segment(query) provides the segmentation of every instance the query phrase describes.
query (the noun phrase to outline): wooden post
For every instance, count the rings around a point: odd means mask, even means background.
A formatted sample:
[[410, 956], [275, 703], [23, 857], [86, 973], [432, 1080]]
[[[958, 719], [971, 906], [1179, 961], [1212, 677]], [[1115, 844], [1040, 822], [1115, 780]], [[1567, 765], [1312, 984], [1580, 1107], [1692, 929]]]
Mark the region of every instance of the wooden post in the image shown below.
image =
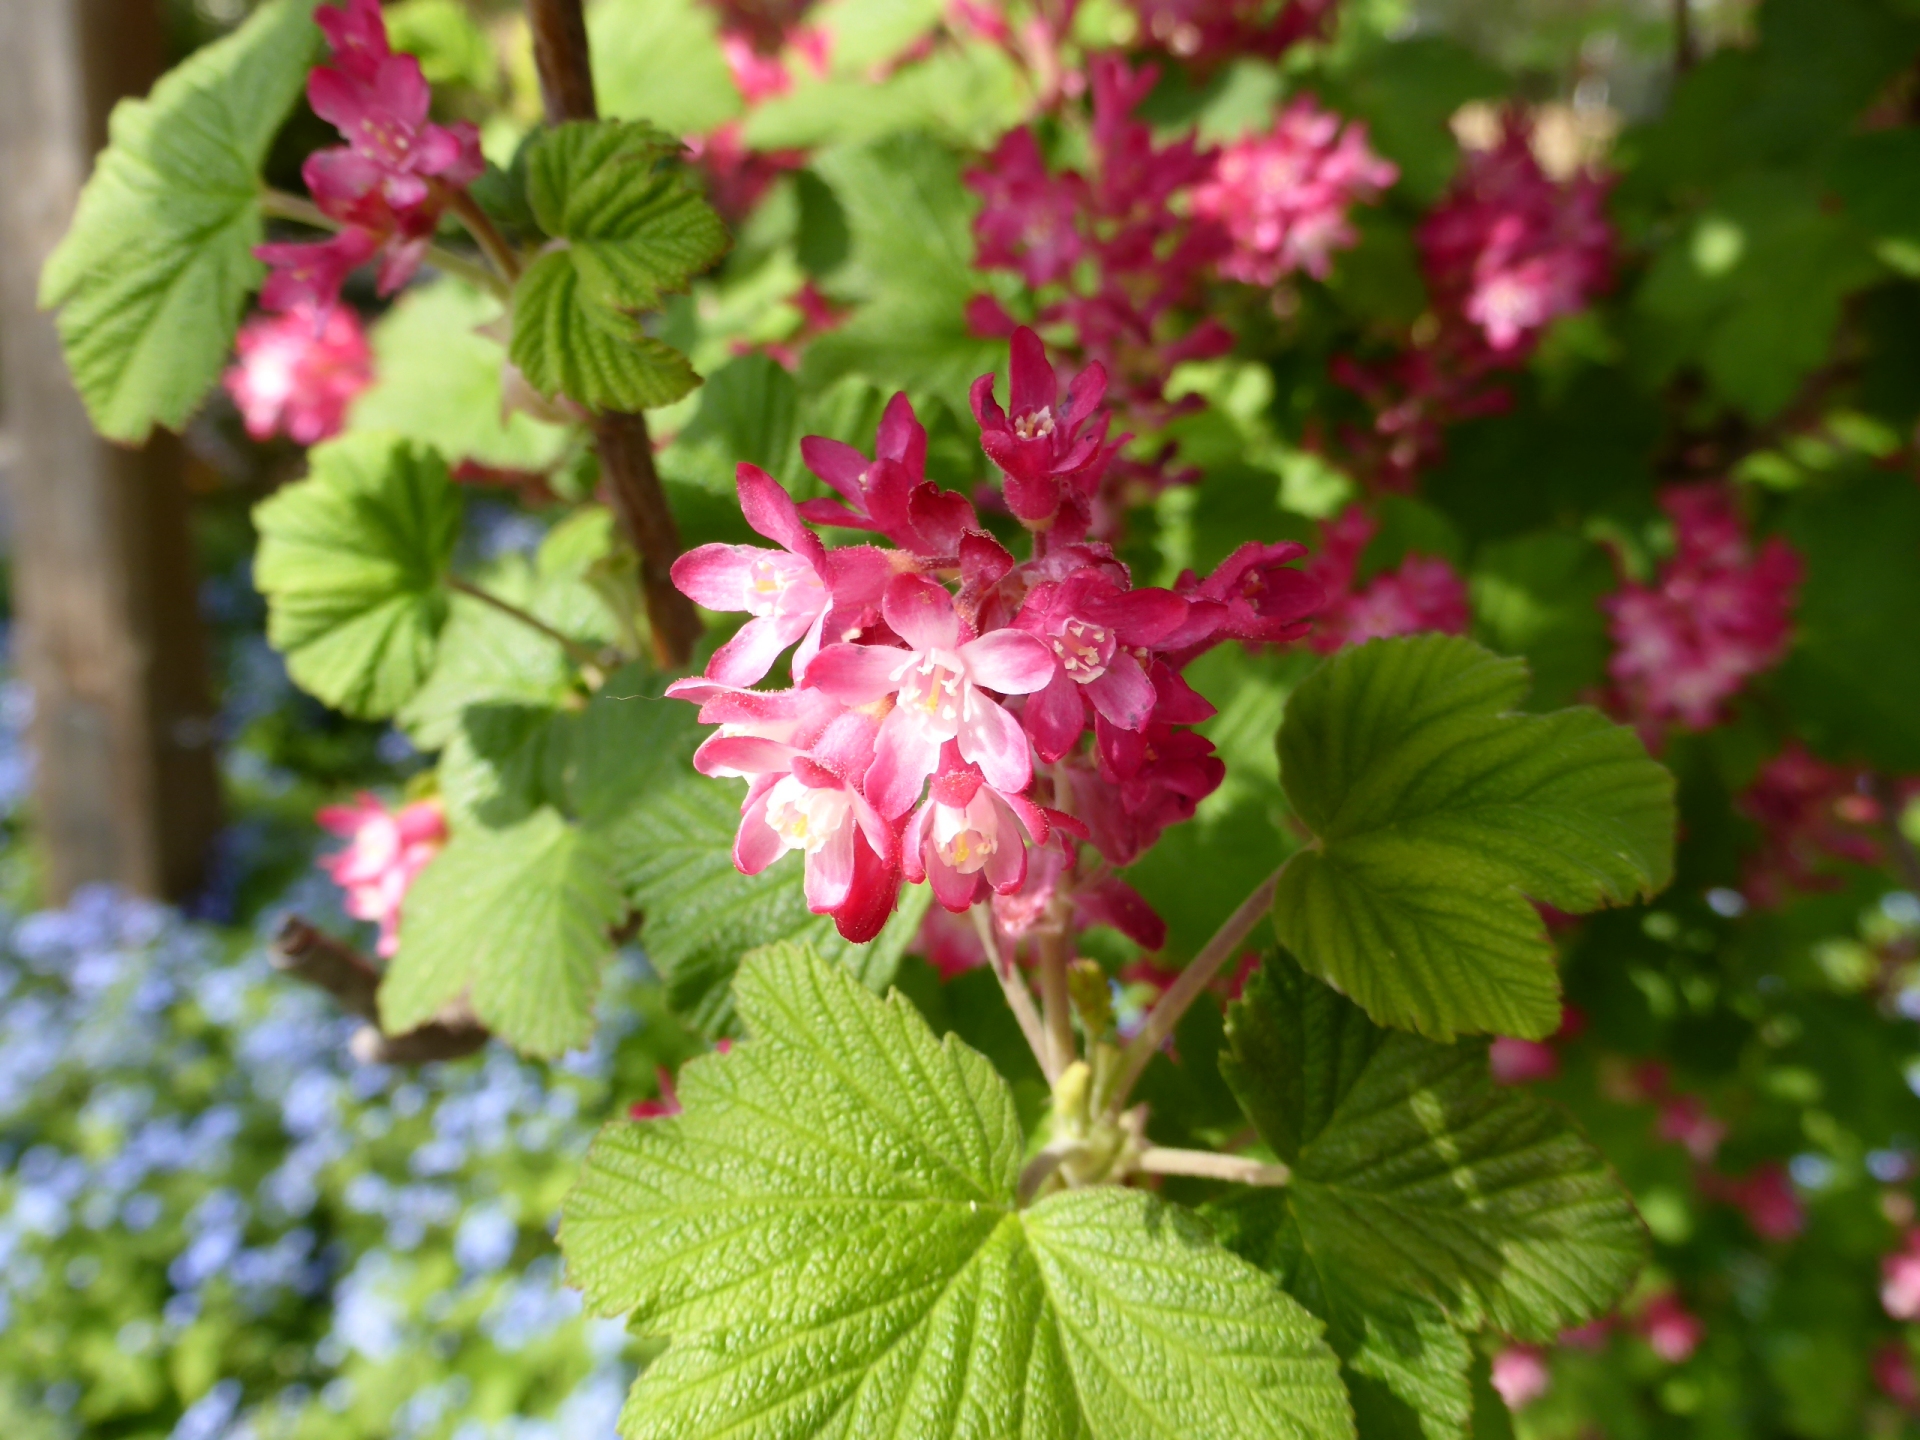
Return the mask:
[[156, 0], [0, 0], [0, 45], [8, 75], [0, 90], [0, 417], [15, 447], [9, 474], [16, 658], [34, 693], [34, 827], [44, 851], [49, 898], [59, 902], [78, 884], [106, 880], [149, 895], [180, 898], [200, 885], [219, 818], [214, 732], [178, 439], [160, 433], [143, 449], [118, 448], [96, 436], [68, 377], [51, 320], [35, 307], [39, 269], [70, 221], [81, 184], [105, 138], [107, 114], [116, 98], [146, 91], [163, 65], [163, 38]]

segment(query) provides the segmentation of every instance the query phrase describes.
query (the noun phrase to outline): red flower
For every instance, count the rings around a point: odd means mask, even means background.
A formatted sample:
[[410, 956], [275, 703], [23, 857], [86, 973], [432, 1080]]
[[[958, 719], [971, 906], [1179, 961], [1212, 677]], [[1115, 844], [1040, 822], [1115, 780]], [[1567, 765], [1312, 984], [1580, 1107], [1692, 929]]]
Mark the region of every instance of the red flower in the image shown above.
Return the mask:
[[1472, 620], [1465, 582], [1444, 558], [1409, 555], [1396, 570], [1375, 575], [1362, 586], [1356, 581], [1361, 556], [1377, 531], [1377, 522], [1360, 506], [1352, 506], [1322, 526], [1321, 550], [1304, 566], [1303, 574], [1321, 585], [1328, 598], [1308, 643], [1323, 655], [1371, 639], [1431, 631], [1464, 634]]

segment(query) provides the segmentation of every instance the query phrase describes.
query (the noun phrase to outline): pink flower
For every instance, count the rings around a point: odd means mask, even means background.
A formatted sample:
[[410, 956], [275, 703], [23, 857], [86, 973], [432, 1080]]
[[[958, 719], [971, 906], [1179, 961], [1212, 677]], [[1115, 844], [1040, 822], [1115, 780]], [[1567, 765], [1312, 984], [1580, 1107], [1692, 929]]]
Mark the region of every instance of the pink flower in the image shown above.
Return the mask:
[[1683, 1307], [1674, 1291], [1662, 1291], [1648, 1301], [1638, 1318], [1638, 1327], [1655, 1354], [1670, 1364], [1679, 1364], [1690, 1358], [1705, 1335], [1704, 1322]]
[[1743, 1176], [1733, 1178], [1705, 1177], [1701, 1186], [1706, 1193], [1741, 1208], [1754, 1232], [1762, 1239], [1779, 1242], [1795, 1238], [1804, 1228], [1807, 1217], [1784, 1166], [1768, 1161]]
[[349, 404], [372, 382], [372, 356], [357, 314], [347, 307], [334, 307], [324, 316], [306, 304], [280, 315], [257, 315], [242, 326], [236, 339], [237, 363], [226, 371], [223, 382], [240, 411], [248, 434], [261, 441], [283, 433], [300, 445], [313, 445], [341, 432]]
[[1369, 149], [1364, 124], [1321, 109], [1311, 97], [1301, 96], [1283, 112], [1268, 135], [1247, 137], [1226, 147], [1217, 158], [1213, 177], [1192, 191], [1193, 213], [1222, 224], [1234, 245], [1219, 267], [1223, 275], [1249, 284], [1270, 286], [1284, 275], [1301, 270], [1322, 281], [1330, 274], [1333, 252], [1352, 247], [1359, 237], [1346, 217], [1350, 205], [1371, 202], [1398, 179], [1398, 170]]
[[733, 84], [750, 106], [789, 93], [793, 83], [791, 73], [778, 56], [760, 53], [745, 34], [731, 31], [721, 33], [720, 44]]
[[682, 1106], [678, 1099], [673, 1073], [666, 1066], [656, 1066], [656, 1077], [658, 1091], [656, 1097], [649, 1100], [631, 1102], [627, 1118], [637, 1121], [670, 1117], [682, 1114]]
[[1727, 1132], [1727, 1126], [1711, 1114], [1698, 1096], [1680, 1095], [1663, 1102], [1656, 1124], [1656, 1133], [1661, 1140], [1681, 1145], [1697, 1163], [1706, 1164], [1712, 1160]]
[[1604, 209], [1606, 187], [1600, 179], [1582, 173], [1562, 185], [1547, 176], [1533, 155], [1527, 122], [1518, 111], [1508, 113], [1498, 146], [1466, 156], [1447, 199], [1428, 216], [1417, 235], [1430, 287], [1438, 303], [1476, 324], [1494, 352], [1514, 352], [1530, 345], [1551, 321], [1582, 308], [1611, 282], [1613, 237]]
[[351, 806], [324, 807], [315, 817], [324, 830], [350, 839], [346, 850], [320, 858], [319, 865], [346, 892], [345, 911], [354, 918], [378, 923], [378, 955], [388, 959], [398, 952], [401, 905], [414, 879], [446, 842], [447, 832], [442, 806], [438, 800], [417, 801], [392, 812], [372, 794], [362, 793]]
[[1517, 1412], [1546, 1394], [1552, 1383], [1545, 1349], [1531, 1345], [1508, 1345], [1496, 1353], [1491, 1362], [1491, 1383], [1509, 1409]]
[[1161, 644], [1177, 669], [1221, 641], [1234, 638], [1247, 643], [1285, 643], [1302, 637], [1325, 602], [1325, 592], [1318, 582], [1290, 565], [1307, 553], [1303, 545], [1289, 541], [1272, 543], [1248, 542], [1235, 549], [1204, 581], [1188, 571], [1177, 580], [1173, 591], [1189, 602], [1188, 620]]
[[862, 943], [876, 935], [893, 908], [898, 885], [899, 861], [896, 832], [864, 797], [859, 786], [873, 764], [875, 721], [868, 715], [845, 711], [815, 730], [811, 723], [795, 733], [791, 742], [750, 734], [716, 735], [703, 744], [695, 762], [704, 774], [741, 776], [750, 780], [734, 848], [735, 866], [744, 874], [755, 876], [791, 850], [804, 853], [806, 903], [813, 913], [832, 915], [843, 937]]
[[1747, 679], [1779, 662], [1791, 642], [1791, 614], [1802, 568], [1797, 554], [1778, 536], [1756, 548], [1749, 542], [1729, 486], [1710, 483], [1670, 487], [1660, 498], [1676, 529], [1676, 551], [1650, 587], [1629, 583], [1604, 602], [1615, 647], [1608, 669], [1628, 714], [1646, 730], [1675, 725], [1694, 731], [1708, 728], [1722, 720], [1728, 703]]
[[1430, 631], [1463, 634], [1472, 621], [1465, 581], [1444, 558], [1409, 555], [1396, 570], [1375, 575], [1363, 585], [1356, 581], [1361, 557], [1379, 527], [1373, 517], [1356, 504], [1322, 526], [1322, 547], [1304, 568], [1304, 574], [1321, 585], [1328, 599], [1308, 643], [1323, 655], [1371, 639]]
[[1243, 56], [1274, 59], [1299, 42], [1324, 37], [1332, 23], [1337, 0], [1229, 0], [1131, 0], [1140, 20], [1142, 39], [1203, 70]]
[[1032, 776], [1029, 744], [1018, 723], [988, 692], [1011, 695], [1037, 691], [1050, 680], [1055, 660], [1045, 645], [1024, 632], [1002, 629], [974, 639], [963, 634], [951, 594], [921, 576], [900, 575], [888, 585], [881, 608], [887, 623], [908, 648], [838, 644], [824, 647], [808, 669], [807, 682], [849, 705], [866, 705], [892, 697], [895, 703], [880, 726], [866, 792], [883, 815], [897, 816], [913, 807], [947, 740], [956, 741], [960, 757], [979, 766], [987, 782], [1002, 793], [1024, 792]]
[[1894, 1319], [1905, 1321], [1920, 1321], [1920, 1230], [1909, 1230], [1903, 1239], [1903, 1248], [1883, 1258], [1880, 1297], [1887, 1314]]
[[877, 618], [879, 599], [892, 570], [884, 554], [870, 547], [848, 547], [829, 552], [805, 525], [787, 492], [761, 469], [742, 462], [735, 478], [743, 514], [752, 529], [782, 545], [779, 552], [739, 545], [706, 544], [680, 557], [672, 567], [672, 581], [684, 594], [709, 610], [745, 611], [753, 617], [712, 658], [705, 674], [725, 686], [750, 686], [765, 676], [781, 652], [799, 640], [792, 667], [800, 678], [821, 646], [823, 631], [832, 620], [834, 635], [855, 631]]
[[926, 799], [907, 825], [903, 837], [902, 870], [910, 884], [930, 880], [935, 897], [948, 911], [961, 912], [989, 893], [1006, 894], [1018, 890], [1027, 876], [1027, 852], [1022, 830], [1035, 846], [1045, 845], [1052, 827], [1045, 812], [1022, 796], [1004, 794], [986, 783], [978, 767], [961, 763], [955, 745], [949, 741]]
[[972, 410], [981, 428], [981, 447], [1004, 475], [1007, 507], [1029, 530], [1050, 531], [1059, 519], [1059, 539], [1076, 540], [1085, 534], [1091, 515], [1090, 502], [1112, 452], [1105, 446], [1109, 417], [1100, 409], [1106, 386], [1105, 372], [1097, 362], [1087, 367], [1061, 398], [1056, 375], [1035, 332], [1023, 326], [1012, 335], [1009, 400], [1011, 417], [994, 400], [994, 376], [982, 375], [971, 389]]
[[380, 254], [379, 291], [385, 295], [405, 284], [417, 267], [452, 196], [484, 171], [477, 128], [465, 121], [447, 128], [428, 121], [431, 94], [416, 58], [391, 52], [378, 0], [345, 0], [344, 8], [322, 7], [315, 17], [332, 47], [334, 64], [315, 68], [308, 77], [308, 98], [316, 114], [337, 126], [349, 145], [312, 153], [301, 171], [316, 206], [347, 229], [325, 242], [259, 246], [254, 253], [276, 271], [263, 290], [262, 304], [280, 310], [303, 300], [323, 310], [335, 303], [341, 283], [353, 268]]
[[1022, 717], [1043, 761], [1057, 760], [1076, 744], [1086, 724], [1089, 709], [1112, 725], [1132, 732], [1144, 729], [1159, 702], [1156, 687], [1142, 662], [1148, 651], [1186, 622], [1188, 602], [1167, 590], [1128, 590], [1109, 576], [1091, 568], [1075, 572], [1062, 582], [1038, 584], [1029, 592], [1016, 623], [1048, 644], [1057, 662], [1049, 683], [1026, 700]]
[[799, 505], [799, 515], [808, 522], [878, 532], [913, 555], [930, 558], [956, 556], [964, 535], [978, 525], [974, 509], [964, 496], [941, 489], [925, 480], [927, 436], [904, 393], [897, 393], [887, 405], [876, 435], [876, 458], [870, 461], [850, 444], [814, 435], [801, 440], [801, 455], [808, 468], [841, 496], [841, 500], [813, 499]]
[[1916, 1376], [1912, 1355], [1906, 1344], [1898, 1339], [1888, 1339], [1874, 1350], [1871, 1366], [1874, 1382], [1888, 1398], [1901, 1408], [1911, 1413], [1920, 1413], [1920, 1377]]
[[1842, 881], [1833, 871], [1833, 861], [1868, 866], [1880, 864], [1883, 851], [1875, 828], [1882, 820], [1881, 804], [1866, 790], [1871, 777], [1862, 770], [1828, 764], [1793, 740], [1777, 755], [1767, 762], [1738, 801], [1738, 808], [1763, 828], [1761, 847], [1747, 864], [1744, 887], [1749, 900], [1762, 907], [1782, 904], [1791, 892], [1836, 888]]
[[1551, 1079], [1559, 1073], [1559, 1058], [1552, 1046], [1543, 1042], [1501, 1036], [1494, 1038], [1489, 1047], [1489, 1065], [1494, 1082], [1503, 1085], [1516, 1085]]

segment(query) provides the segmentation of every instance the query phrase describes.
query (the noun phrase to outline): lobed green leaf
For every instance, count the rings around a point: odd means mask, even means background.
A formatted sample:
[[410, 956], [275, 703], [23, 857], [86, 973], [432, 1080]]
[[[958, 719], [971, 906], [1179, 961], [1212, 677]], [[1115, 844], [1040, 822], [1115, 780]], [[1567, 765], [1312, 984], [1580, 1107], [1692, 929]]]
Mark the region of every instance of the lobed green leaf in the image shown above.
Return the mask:
[[1458, 637], [1429, 635], [1372, 642], [1338, 655], [1301, 685], [1290, 701], [1279, 737], [1283, 785], [1317, 844], [1288, 861], [1273, 906], [1276, 931], [1306, 967], [1352, 997], [1376, 1020], [1447, 1041], [1462, 1030], [1540, 1037], [1561, 1023], [1555, 954], [1533, 900], [1577, 913], [1651, 894], [1670, 879], [1675, 816], [1672, 781], [1630, 730], [1585, 707], [1538, 715], [1513, 713], [1528, 687], [1526, 666]]
[[741, 968], [736, 1000], [753, 1038], [682, 1070], [679, 1118], [608, 1126], [562, 1212], [561, 1243], [570, 1275], [594, 1307], [673, 1340], [635, 1385], [621, 1423], [627, 1439], [735, 1434], [763, 1437], [1151, 1437], [1189, 1432], [1224, 1440], [1312, 1440], [1353, 1434], [1347, 1402], [1316, 1323], [1251, 1266], [1220, 1249], [1190, 1216], [1143, 1193], [1109, 1188], [1058, 1195], [1023, 1213], [1013, 1203], [1024, 1146], [1009, 1090], [987, 1061], [951, 1036], [940, 1042], [901, 996], [883, 1003], [802, 946], [764, 949]]
[[254, 567], [254, 581], [268, 602], [267, 639], [284, 654], [293, 679], [321, 700], [351, 715], [374, 719], [392, 714], [417, 692], [433, 664], [437, 637], [449, 611], [445, 578], [459, 529], [461, 502], [438, 455], [387, 435], [361, 431], [312, 450], [308, 478], [285, 487], [254, 509], [260, 540]]
[[311, 19], [316, 0], [271, 0], [233, 34], [202, 49], [159, 81], [147, 99], [122, 101], [109, 119], [109, 141], [81, 195], [74, 222], [41, 274], [40, 305], [59, 308], [58, 329], [77, 388], [100, 433], [123, 442], [143, 441], [156, 424], [178, 430], [220, 374], [248, 296], [264, 272], [251, 250], [262, 238], [259, 171], [268, 147], [298, 95], [321, 38]]

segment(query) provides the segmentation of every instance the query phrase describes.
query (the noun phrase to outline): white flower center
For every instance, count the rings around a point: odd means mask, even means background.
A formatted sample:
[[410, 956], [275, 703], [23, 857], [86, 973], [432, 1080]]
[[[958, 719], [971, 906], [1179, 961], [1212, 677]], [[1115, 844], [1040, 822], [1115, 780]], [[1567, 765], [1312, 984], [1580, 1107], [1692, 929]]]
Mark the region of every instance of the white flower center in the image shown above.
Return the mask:
[[1016, 416], [1012, 419], [1012, 427], [1016, 436], [1024, 441], [1051, 436], [1055, 429], [1055, 421], [1050, 407], [1042, 407], [1038, 410]]
[[957, 734], [970, 693], [964, 664], [956, 653], [941, 650], [914, 653], [893, 671], [890, 678], [899, 685], [897, 704], [910, 714], [923, 732], [945, 739]]
[[851, 810], [851, 799], [844, 790], [808, 787], [796, 777], [788, 776], [777, 782], [769, 794], [765, 820], [782, 842], [782, 853], [797, 849], [813, 854], [825, 845], [847, 820]]
[[1086, 684], [1103, 676], [1112, 660], [1116, 648], [1113, 633], [1106, 627], [1076, 619], [1067, 621], [1060, 635], [1053, 637], [1052, 647], [1069, 677], [1079, 684]]

